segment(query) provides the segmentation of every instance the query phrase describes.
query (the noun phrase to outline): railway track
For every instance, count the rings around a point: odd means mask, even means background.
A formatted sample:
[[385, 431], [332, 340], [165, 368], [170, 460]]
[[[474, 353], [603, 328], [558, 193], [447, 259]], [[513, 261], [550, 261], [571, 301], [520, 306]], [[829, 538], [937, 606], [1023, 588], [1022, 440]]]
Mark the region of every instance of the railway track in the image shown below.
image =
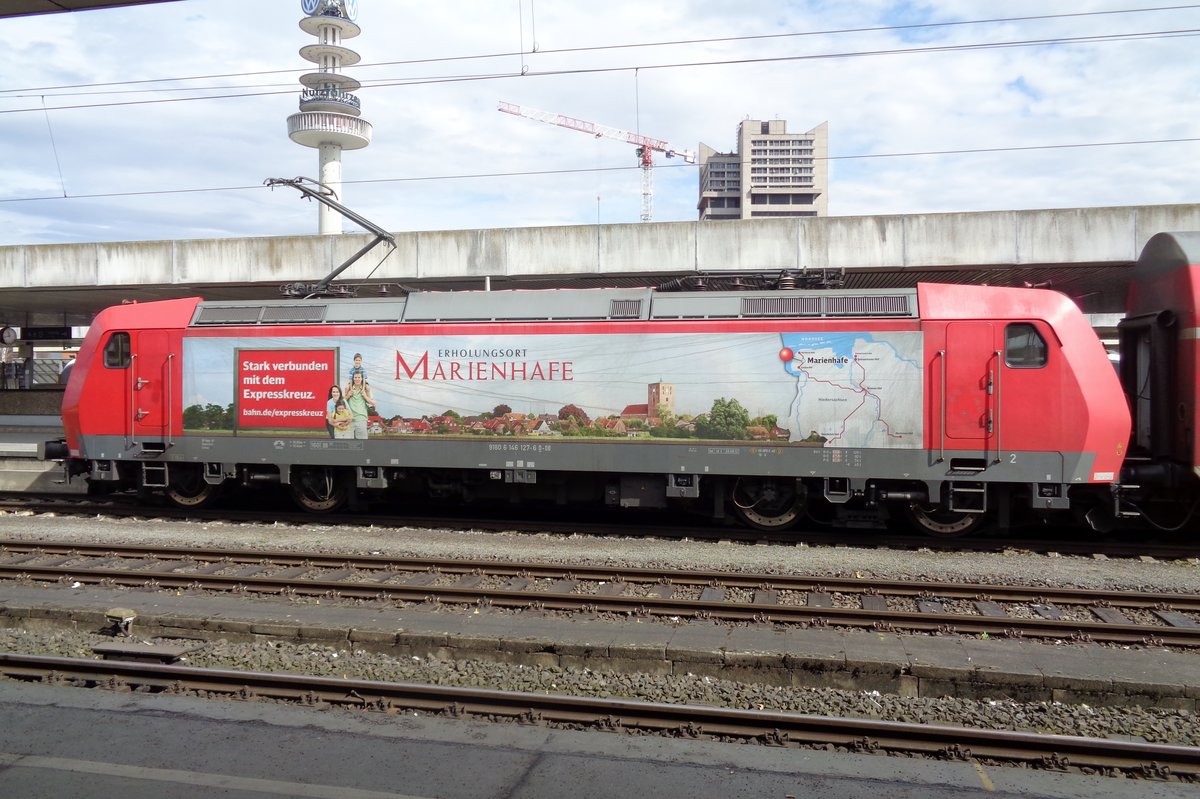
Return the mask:
[[901, 632], [998, 636], [1194, 648], [1200, 646], [1200, 595], [942, 582], [844, 578], [640, 568], [569, 566], [556, 564], [333, 555], [325, 553], [0, 541], [0, 579], [111, 585], [159, 589], [183, 589], [399, 602], [432, 607], [485, 607], [514, 610], [652, 617], [663, 619], [710, 619], [731, 623], [851, 627]]
[[89, 517], [138, 518], [225, 523], [312, 525], [315, 521], [352, 527], [417, 527], [493, 531], [512, 531], [705, 541], [733, 541], [741, 543], [828, 546], [885, 547], [890, 549], [987, 552], [1014, 551], [1119, 557], [1153, 558], [1164, 560], [1200, 558], [1200, 542], [1158, 538], [1141, 533], [1127, 537], [1116, 535], [1102, 537], [1074, 528], [1039, 528], [1035, 536], [1012, 534], [939, 539], [925, 535], [879, 530], [807, 528], [770, 533], [743, 528], [679, 524], [677, 519], [642, 513], [631, 523], [628, 510], [598, 523], [593, 514], [584, 519], [572, 518], [496, 516], [481, 509], [478, 516], [467, 517], [406, 512], [402, 514], [352, 513], [324, 517], [297, 511], [286, 505], [264, 509], [240, 509], [231, 507], [184, 509], [168, 506], [150, 507], [138, 503], [132, 495], [116, 495], [104, 498], [13, 493], [0, 495], [0, 511]]
[[246, 701], [271, 701], [385, 713], [415, 713], [642, 735], [649, 734], [799, 748], [834, 748], [841, 751], [923, 757], [1164, 780], [1200, 781], [1200, 748], [1032, 733], [735, 709], [459, 687], [194, 668], [183, 666], [0, 653], [0, 674], [10, 679], [122, 691], [190, 695]]

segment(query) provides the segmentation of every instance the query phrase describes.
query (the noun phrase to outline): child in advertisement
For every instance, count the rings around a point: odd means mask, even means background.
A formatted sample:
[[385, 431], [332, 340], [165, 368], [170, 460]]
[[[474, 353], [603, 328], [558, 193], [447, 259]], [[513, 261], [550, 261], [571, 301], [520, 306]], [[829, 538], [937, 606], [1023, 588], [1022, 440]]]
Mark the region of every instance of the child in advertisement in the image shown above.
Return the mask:
[[331, 424], [334, 430], [333, 437], [336, 439], [349, 439], [354, 437], [353, 424], [353, 415], [350, 409], [344, 400], [338, 399], [334, 410], [331, 416]]
[[363, 363], [363, 357], [361, 353], [355, 353], [353, 357], [353, 365], [350, 370], [348, 376], [348, 381], [353, 382], [355, 374], [361, 374], [363, 378], [363, 383], [367, 382], [365, 370]]

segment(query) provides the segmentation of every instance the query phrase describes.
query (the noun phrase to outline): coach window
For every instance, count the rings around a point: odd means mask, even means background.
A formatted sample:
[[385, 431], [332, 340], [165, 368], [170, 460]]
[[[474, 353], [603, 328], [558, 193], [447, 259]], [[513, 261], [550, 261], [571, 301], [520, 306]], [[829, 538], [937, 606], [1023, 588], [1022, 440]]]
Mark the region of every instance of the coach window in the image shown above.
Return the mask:
[[104, 366], [111, 368], [127, 368], [130, 364], [131, 359], [130, 352], [130, 334], [126, 332], [117, 332], [111, 336], [104, 349]]
[[1007, 325], [1005, 333], [1005, 363], [1011, 368], [1039, 368], [1046, 365], [1048, 357], [1048, 348], [1045, 340], [1032, 323], [1015, 323]]

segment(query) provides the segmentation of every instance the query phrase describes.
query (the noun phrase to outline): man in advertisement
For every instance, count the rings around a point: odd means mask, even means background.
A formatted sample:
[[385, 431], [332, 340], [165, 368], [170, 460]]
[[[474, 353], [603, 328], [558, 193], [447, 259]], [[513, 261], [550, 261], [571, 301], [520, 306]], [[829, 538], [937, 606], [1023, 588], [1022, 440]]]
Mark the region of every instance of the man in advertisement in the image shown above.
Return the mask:
[[352, 414], [353, 439], [368, 439], [368, 424], [370, 412], [367, 406], [374, 407], [375, 403], [371, 393], [370, 386], [365, 381], [363, 371], [355, 371], [347, 388], [346, 395], [346, 402]]

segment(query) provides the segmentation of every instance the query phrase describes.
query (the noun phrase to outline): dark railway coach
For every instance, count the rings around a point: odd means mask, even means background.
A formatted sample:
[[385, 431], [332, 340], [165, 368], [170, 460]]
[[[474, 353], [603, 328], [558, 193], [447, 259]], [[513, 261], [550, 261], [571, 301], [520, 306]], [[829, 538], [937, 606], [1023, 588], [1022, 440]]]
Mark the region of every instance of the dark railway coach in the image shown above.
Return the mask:
[[1046, 290], [931, 284], [900, 291], [795, 290], [685, 293], [640, 289], [413, 293], [401, 298], [206, 302], [196, 298], [113, 307], [95, 317], [63, 398], [64, 443], [46, 450], [97, 491], [138, 489], [186, 506], [207, 503], [229, 485], [283, 484], [304, 509], [327, 512], [348, 503], [403, 501], [408, 496], [549, 503], [588, 501], [626, 507], [678, 506], [772, 530], [807, 516], [838, 524], [879, 524], [900, 516], [933, 534], [959, 535], [992, 520], [1006, 526], [1047, 513], [1074, 511], [1099, 524], [1131, 514], [1195, 479], [1196, 269], [1183, 248], [1196, 237], [1161, 235], [1152, 241], [1136, 274], [1132, 316], [1122, 328], [1122, 343], [1133, 351], [1116, 373], [1095, 333], [1068, 297]]

